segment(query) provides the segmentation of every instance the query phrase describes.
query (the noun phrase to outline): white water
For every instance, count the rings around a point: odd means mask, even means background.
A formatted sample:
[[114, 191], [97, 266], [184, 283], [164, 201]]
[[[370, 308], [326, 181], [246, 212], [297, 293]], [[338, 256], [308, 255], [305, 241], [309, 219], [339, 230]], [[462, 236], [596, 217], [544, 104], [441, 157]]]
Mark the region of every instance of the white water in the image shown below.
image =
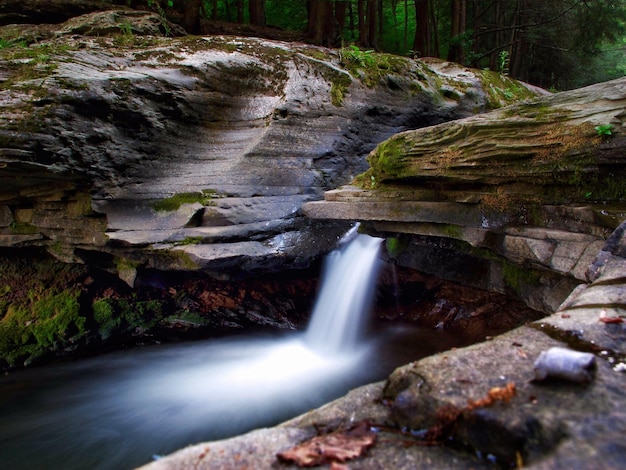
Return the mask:
[[327, 258], [323, 277], [323, 281], [306, 335], [306, 342], [314, 350], [324, 354], [348, 354], [358, 349], [364, 324], [373, 296], [376, 277], [380, 263], [378, 255], [382, 239], [370, 237], [366, 235], [356, 235], [347, 246], [330, 254]]
[[[124, 351], [78, 362], [11, 373], [0, 379], [0, 467], [17, 470], [45, 468], [82, 469], [127, 469], [149, 462], [154, 455], [162, 455], [197, 442], [218, 439], [245, 432], [256, 427], [272, 425], [313, 408], [344, 394], [351, 388], [383, 378], [398, 365], [436, 351], [449, 348], [451, 344], [430, 332], [417, 331], [418, 337], [407, 338], [406, 331], [396, 328], [388, 335], [381, 333], [376, 340], [358, 339], [354, 332], [360, 330], [372, 290], [372, 271], [376, 264], [379, 240], [359, 235], [351, 243], [330, 257], [313, 318], [306, 334], [272, 337], [241, 337]], [[397, 350], [404, 343], [407, 350]]]

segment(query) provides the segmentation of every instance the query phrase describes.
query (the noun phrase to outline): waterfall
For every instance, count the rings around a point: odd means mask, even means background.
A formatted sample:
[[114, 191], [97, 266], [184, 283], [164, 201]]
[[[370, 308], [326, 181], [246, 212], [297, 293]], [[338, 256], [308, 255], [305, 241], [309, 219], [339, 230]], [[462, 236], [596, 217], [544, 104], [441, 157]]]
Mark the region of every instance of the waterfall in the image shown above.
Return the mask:
[[331, 253], [327, 256], [322, 274], [322, 283], [306, 333], [305, 340], [309, 347], [319, 353], [330, 354], [354, 351], [358, 345], [366, 320], [366, 314], [373, 298], [375, 280], [379, 265], [378, 254], [382, 239], [358, 234], [345, 246]]

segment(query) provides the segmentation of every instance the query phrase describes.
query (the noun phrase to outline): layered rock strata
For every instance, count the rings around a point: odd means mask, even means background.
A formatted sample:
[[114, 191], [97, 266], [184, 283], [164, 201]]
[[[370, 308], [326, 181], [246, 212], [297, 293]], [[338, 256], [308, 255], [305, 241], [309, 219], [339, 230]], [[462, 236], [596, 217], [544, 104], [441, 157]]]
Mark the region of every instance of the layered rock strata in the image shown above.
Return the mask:
[[[593, 263], [593, 283], [577, 290], [555, 314], [486, 342], [432, 356], [399, 368], [387, 380], [355, 389], [342, 398], [274, 428], [260, 429], [235, 438], [193, 445], [141, 468], [147, 470], [168, 470], [182, 468], [298, 468], [280, 460], [277, 455], [320, 436], [345, 433], [361, 422], [373, 436], [373, 445], [363, 452], [355, 452], [352, 459], [345, 462], [351, 468], [367, 469], [386, 468], [404, 469], [427, 468], [450, 469], [490, 468], [495, 465], [504, 468], [554, 469], [569, 468], [593, 469], [597, 468], [618, 469], [626, 459], [626, 450], [622, 443], [626, 425], [624, 406], [626, 382], [626, 302], [624, 298], [626, 225], [622, 224], [611, 236]], [[554, 346], [594, 354], [595, 367], [588, 384], [563, 380], [535, 381], [534, 364], [540, 354]], [[328, 458], [329, 468], [336, 453], [328, 452]]]
[[447, 278], [494, 290], [514, 292], [534, 308], [552, 313], [576, 285], [588, 282], [586, 270], [610, 234], [626, 216], [624, 109], [626, 102], [626, 80], [622, 79], [572, 91], [538, 98], [486, 114], [396, 135], [380, 145], [369, 155], [370, 170], [355, 180], [358, 187], [348, 186], [326, 193], [324, 201], [307, 203], [303, 209], [308, 216], [318, 219], [362, 220], [372, 231], [398, 238], [388, 252], [400, 263]]
[[[2, 50], [0, 81], [0, 204], [2, 246], [43, 245], [66, 260], [95, 263], [112, 270], [111, 257], [135, 266], [165, 269], [204, 269], [218, 274], [246, 261], [245, 269], [273, 269], [302, 264], [327, 251], [347, 224], [326, 231], [327, 224], [312, 223], [301, 214], [300, 205], [347, 181], [367, 168], [365, 157], [376, 144], [398, 132], [472, 115], [540, 91], [490, 72], [478, 72], [443, 63], [427, 63], [361, 51], [339, 51], [247, 38], [207, 37], [170, 37], [181, 32], [154, 13], [119, 10], [87, 14], [56, 25], [11, 25], [2, 27], [2, 34], [15, 45]], [[55, 232], [37, 222], [45, 201], [57, 205]], [[92, 198], [91, 210], [85, 210], [82, 232], [76, 231], [77, 220], [68, 203]], [[132, 282], [133, 272], [123, 276]], [[71, 234], [61, 235], [64, 226]]]

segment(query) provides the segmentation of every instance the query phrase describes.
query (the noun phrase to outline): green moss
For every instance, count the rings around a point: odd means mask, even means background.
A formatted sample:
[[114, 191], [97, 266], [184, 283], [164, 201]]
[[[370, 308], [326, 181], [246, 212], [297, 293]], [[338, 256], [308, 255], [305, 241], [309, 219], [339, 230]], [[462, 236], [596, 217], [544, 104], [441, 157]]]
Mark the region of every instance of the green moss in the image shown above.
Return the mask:
[[461, 227], [457, 225], [447, 224], [442, 227], [442, 231], [445, 236], [452, 238], [461, 238], [463, 234]]
[[94, 319], [98, 325], [98, 333], [103, 340], [107, 339], [120, 327], [121, 319], [115, 315], [115, 310], [110, 299], [105, 298], [103, 299], [99, 299], [94, 302], [92, 306]]
[[199, 203], [205, 206], [213, 205], [213, 200], [216, 196], [216, 191], [209, 189], [205, 189], [198, 192], [189, 192], [176, 194], [169, 198], [163, 199], [154, 203], [152, 206], [154, 210], [161, 212], [170, 212], [178, 210], [182, 204], [188, 204]]
[[404, 157], [406, 156], [410, 149], [410, 144], [403, 135], [396, 135], [380, 144], [368, 157], [368, 161], [373, 171], [373, 175], [378, 182], [388, 179], [395, 179], [405, 176], [409, 168]]
[[330, 95], [331, 93], [331, 101], [333, 105], [339, 107], [343, 106], [344, 102], [344, 97], [347, 91], [347, 87], [341, 83], [337, 82], [333, 82], [331, 86]]
[[11, 233], [15, 235], [26, 235], [39, 233], [39, 229], [35, 226], [29, 223], [21, 222], [12, 222], [9, 227]]
[[[54, 57], [63, 55], [69, 50], [69, 46], [62, 46], [47, 44], [32, 45], [28, 48], [22, 43], [12, 43], [12, 47], [0, 48], [0, 58], [3, 62], [3, 66], [8, 73], [6, 79], [0, 83], [0, 89], [8, 89], [22, 82], [26, 82], [41, 79], [40, 86], [42, 86], [45, 79], [51, 75], [57, 68], [57, 64], [50, 60]], [[34, 85], [29, 83], [25, 85], [32, 90]]]
[[138, 261], [126, 258], [119, 257], [115, 259], [115, 266], [117, 271], [119, 272], [132, 269], [136, 269], [137, 267], [141, 266], [142, 263]]
[[135, 331], [137, 329], [144, 330], [152, 328], [163, 320], [163, 312], [161, 300], [142, 300], [134, 295], [129, 298], [104, 298], [96, 300], [92, 305], [93, 315], [94, 320], [98, 326], [98, 332], [102, 339], [107, 339], [115, 334], [122, 334]]
[[28, 298], [21, 301], [15, 301], [7, 306], [0, 324], [0, 357], [10, 365], [14, 366], [21, 362], [27, 363], [49, 353], [57, 351], [71, 345], [86, 334], [85, 324], [87, 319], [80, 315], [80, 306], [78, 300], [81, 291], [66, 290], [57, 293], [46, 291], [35, 291], [29, 291]]
[[377, 53], [372, 50], [363, 51], [353, 44], [340, 50], [340, 62], [350, 73], [354, 77], [362, 80], [365, 85], [369, 87], [374, 87], [384, 75], [391, 73], [403, 74], [409, 69], [408, 64], [408, 59], [390, 54]]
[[485, 70], [476, 72], [488, 97], [488, 104], [490, 108], [495, 109], [523, 100], [537, 96], [530, 90], [515, 80], [505, 75], [492, 71]]
[[200, 244], [203, 242], [204, 238], [200, 236], [198, 237], [187, 237], [181, 241], [176, 243], [178, 245], [184, 246], [185, 245], [193, 245]]
[[401, 254], [407, 250], [409, 246], [409, 243], [407, 239], [399, 237], [390, 237], [385, 239], [385, 244], [386, 250], [388, 254], [391, 259], [395, 259]]
[[118, 304], [120, 309], [119, 313], [128, 330], [137, 329], [135, 328], [146, 329], [151, 328], [157, 325], [161, 320], [163, 316], [162, 311], [162, 305], [158, 300], [141, 301], [134, 298], [130, 300], [124, 299], [120, 299]]
[[503, 261], [503, 280], [504, 284], [515, 292], [519, 294], [524, 288], [536, 286], [540, 284], [540, 277], [536, 272], [505, 260]]

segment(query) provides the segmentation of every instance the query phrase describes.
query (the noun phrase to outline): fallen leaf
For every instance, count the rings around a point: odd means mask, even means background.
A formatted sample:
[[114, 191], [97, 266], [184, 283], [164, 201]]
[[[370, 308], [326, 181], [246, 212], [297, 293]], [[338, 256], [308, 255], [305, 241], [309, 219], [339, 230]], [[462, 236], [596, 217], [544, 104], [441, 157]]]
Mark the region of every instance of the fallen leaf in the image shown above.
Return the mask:
[[309, 467], [324, 464], [343, 462], [360, 456], [370, 447], [375, 443], [376, 433], [365, 423], [361, 423], [347, 431], [339, 431], [315, 437], [292, 448], [277, 454], [278, 458], [284, 461], [291, 462], [300, 467]]
[[607, 324], [612, 323], [622, 323], [625, 321], [620, 317], [600, 317], [599, 320], [600, 321]]
[[501, 401], [507, 404], [516, 394], [516, 388], [515, 384], [511, 382], [504, 387], [494, 387], [490, 389], [486, 397], [475, 401], [468, 400], [468, 409], [470, 410], [478, 408], [490, 406], [497, 401]]

